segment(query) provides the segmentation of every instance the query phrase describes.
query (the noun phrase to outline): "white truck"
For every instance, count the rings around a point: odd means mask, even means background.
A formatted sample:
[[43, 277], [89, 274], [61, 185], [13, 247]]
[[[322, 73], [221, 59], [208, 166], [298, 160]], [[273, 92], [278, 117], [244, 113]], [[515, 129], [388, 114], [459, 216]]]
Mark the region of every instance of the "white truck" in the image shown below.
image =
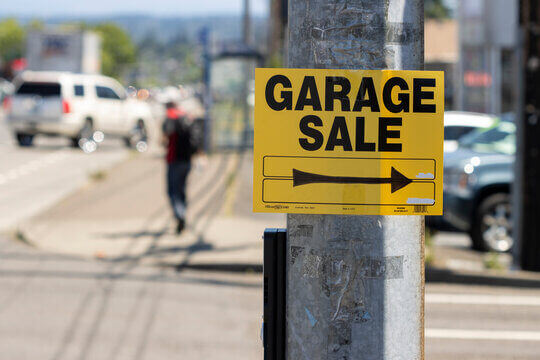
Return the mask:
[[98, 130], [107, 136], [123, 138], [127, 146], [135, 146], [141, 142], [146, 143], [150, 123], [152, 119], [150, 107], [146, 102], [127, 96], [126, 90], [114, 79], [99, 75], [76, 74], [67, 72], [40, 72], [26, 71], [14, 80], [15, 92], [4, 104], [8, 111], [7, 122], [20, 146], [31, 146], [36, 135], [60, 136], [70, 138], [74, 146], [80, 146], [82, 141], [91, 139]]
[[33, 31], [28, 34], [26, 42], [26, 48], [27, 70], [38, 71], [64, 71], [76, 73], [99, 74], [101, 69], [101, 39], [97, 34], [89, 31], [78, 31], [71, 29], [48, 28], [41, 31]]

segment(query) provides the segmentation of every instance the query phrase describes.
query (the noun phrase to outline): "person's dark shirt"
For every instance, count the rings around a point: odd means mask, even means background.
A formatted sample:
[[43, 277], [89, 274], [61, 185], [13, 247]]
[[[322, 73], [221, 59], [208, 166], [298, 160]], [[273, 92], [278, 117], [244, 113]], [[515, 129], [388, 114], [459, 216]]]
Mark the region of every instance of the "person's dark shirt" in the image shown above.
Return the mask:
[[162, 131], [167, 136], [168, 141], [166, 157], [167, 163], [172, 163], [178, 161], [184, 161], [189, 162], [195, 150], [192, 141], [191, 129], [185, 122], [185, 114], [180, 110], [175, 108], [167, 109], [166, 119], [163, 124]]

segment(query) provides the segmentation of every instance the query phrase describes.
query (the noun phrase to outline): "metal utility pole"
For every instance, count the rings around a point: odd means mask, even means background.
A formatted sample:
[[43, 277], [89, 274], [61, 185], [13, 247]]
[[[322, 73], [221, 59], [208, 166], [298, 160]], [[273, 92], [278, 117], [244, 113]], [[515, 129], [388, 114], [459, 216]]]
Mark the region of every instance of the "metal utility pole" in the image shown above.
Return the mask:
[[520, 21], [523, 36], [522, 40], [523, 50], [521, 58], [523, 87], [522, 92], [521, 109], [522, 113], [517, 122], [517, 145], [516, 164], [515, 203], [516, 207], [514, 214], [520, 214], [516, 217], [516, 229], [515, 234], [518, 239], [516, 248], [522, 270], [540, 271], [540, 225], [538, 221], [538, 214], [540, 214], [540, 144], [538, 140], [540, 136], [540, 89], [538, 85], [540, 81], [540, 37], [538, 30], [540, 23], [540, 0], [520, 0]]
[[[364, 216], [298, 215], [288, 214], [286, 307], [287, 319], [287, 359], [378, 359], [423, 359], [424, 326], [423, 322], [424, 274], [423, 241], [424, 227], [423, 216]], [[336, 0], [291, 0], [289, 7], [289, 67], [298, 68], [371, 69], [394, 69], [423, 70], [423, 0], [348, 1]]]
[[203, 53], [202, 55], [203, 59], [203, 103], [205, 116], [204, 121], [204, 149], [207, 153], [211, 151], [212, 145], [212, 119], [211, 115], [212, 103], [211, 80], [211, 65], [212, 61], [210, 51], [210, 32], [208, 28], [203, 28], [199, 35]]
[[251, 42], [251, 28], [250, 7], [250, 0], [244, 0], [244, 4], [243, 25], [243, 38], [244, 44], [249, 45]]
[[[247, 58], [243, 60], [243, 71], [244, 75], [243, 84], [241, 95], [242, 96], [243, 118], [243, 122], [242, 145], [243, 149], [247, 148], [249, 144], [249, 138], [251, 126], [250, 127], [251, 111], [248, 101], [249, 91], [249, 84], [252, 77], [250, 76], [253, 69], [249, 59]], [[243, 44], [246, 49], [251, 47], [252, 41], [251, 21], [250, 12], [250, 0], [244, 0], [243, 34]]]
[[270, 17], [269, 28], [268, 51], [271, 61], [278, 61], [281, 63], [283, 59], [283, 49], [285, 41], [285, 35], [287, 23], [287, 16], [288, 0], [270, 0]]

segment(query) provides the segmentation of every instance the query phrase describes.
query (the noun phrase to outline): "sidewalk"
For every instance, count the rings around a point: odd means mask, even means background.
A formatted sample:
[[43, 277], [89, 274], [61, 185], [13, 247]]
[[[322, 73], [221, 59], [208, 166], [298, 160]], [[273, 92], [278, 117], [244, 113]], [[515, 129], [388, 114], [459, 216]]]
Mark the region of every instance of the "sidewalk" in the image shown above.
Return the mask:
[[434, 283], [452, 283], [474, 285], [481, 285], [504, 286], [534, 288], [540, 288], [540, 274], [531, 272], [512, 269], [512, 255], [508, 253], [488, 253], [472, 250], [469, 235], [461, 233], [437, 232], [426, 246], [426, 263], [430, 262], [426, 269], [426, 281]]
[[53, 252], [116, 261], [129, 259], [145, 264], [181, 267], [194, 267], [239, 270], [252, 269], [259, 272], [262, 266], [262, 234], [266, 227], [285, 227], [285, 216], [280, 214], [255, 214], [251, 212], [252, 176], [252, 159], [250, 154], [240, 155], [231, 153], [211, 156], [206, 163], [196, 162], [188, 180], [188, 194], [189, 202], [186, 230], [179, 236], [174, 233], [175, 226], [165, 192], [165, 163], [159, 154], [143, 154], [129, 160], [104, 174], [104, 178], [95, 181], [38, 216], [32, 218], [20, 226], [19, 233], [28, 242], [40, 248]]
[[[179, 236], [174, 233], [175, 225], [165, 193], [165, 165], [160, 154], [142, 154], [123, 163], [104, 174], [104, 178], [88, 185], [43, 213], [23, 223], [19, 229], [20, 235], [27, 241], [42, 249], [53, 252], [113, 261], [131, 260], [143, 264], [181, 268], [196, 268], [212, 270], [249, 271], [261, 272], [262, 268], [262, 235], [265, 228], [285, 227], [285, 214], [254, 214], [251, 209], [252, 199], [252, 154], [241, 155], [231, 153], [213, 155], [204, 163], [196, 162], [188, 180], [188, 192], [189, 202], [186, 230]], [[434, 260], [426, 270], [427, 282], [441, 282], [531, 287], [540, 288], [540, 274], [518, 271], [485, 269], [484, 263], [487, 255], [469, 250], [466, 235], [443, 233], [435, 237], [433, 250]], [[497, 256], [503, 265], [508, 263], [508, 255]]]

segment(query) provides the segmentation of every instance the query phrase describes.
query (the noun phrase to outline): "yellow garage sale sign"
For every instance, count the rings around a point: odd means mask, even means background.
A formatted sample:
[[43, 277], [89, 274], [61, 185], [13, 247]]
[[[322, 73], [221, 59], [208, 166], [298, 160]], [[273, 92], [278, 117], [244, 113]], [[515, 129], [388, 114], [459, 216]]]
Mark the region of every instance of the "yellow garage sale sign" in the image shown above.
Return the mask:
[[442, 215], [444, 78], [443, 72], [429, 71], [286, 69], [256, 69], [255, 103], [254, 166], [254, 212], [265, 212], [328, 214], [405, 215]]

